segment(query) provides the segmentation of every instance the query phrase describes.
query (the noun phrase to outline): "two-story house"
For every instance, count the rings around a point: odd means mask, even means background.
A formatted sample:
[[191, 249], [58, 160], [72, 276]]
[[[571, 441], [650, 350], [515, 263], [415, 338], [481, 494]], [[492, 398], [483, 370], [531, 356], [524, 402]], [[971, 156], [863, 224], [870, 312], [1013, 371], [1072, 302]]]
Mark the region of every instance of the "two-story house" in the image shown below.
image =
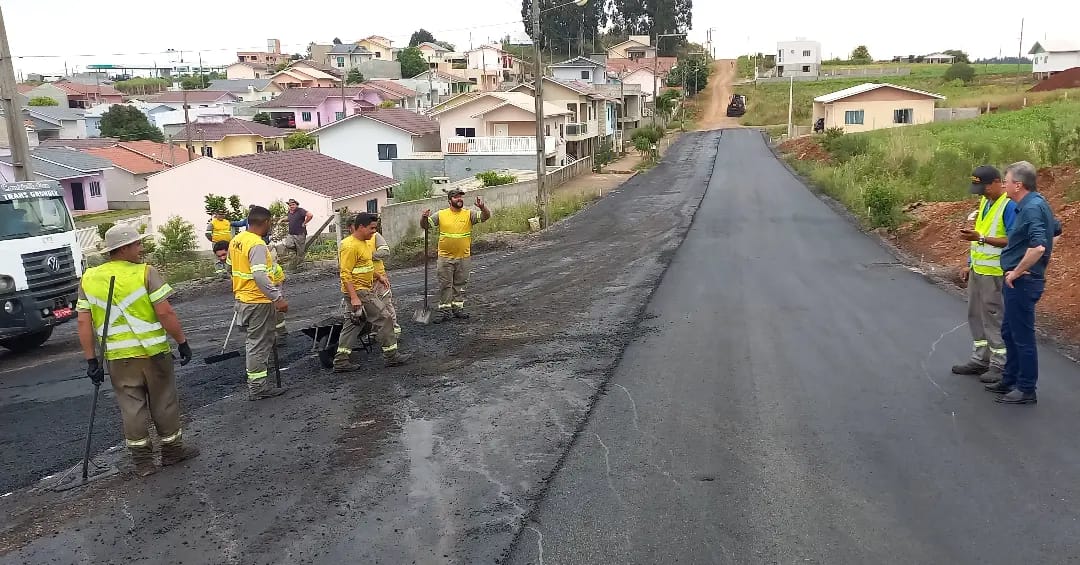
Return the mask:
[[284, 90], [277, 84], [272, 82], [268, 79], [240, 79], [228, 80], [211, 80], [207, 90], [229, 92], [239, 97], [241, 101], [249, 102], [268, 101], [279, 94]]
[[654, 92], [658, 92], [665, 84], [667, 77], [677, 63], [677, 59], [673, 57], [659, 57], [642, 60], [618, 59], [608, 59], [606, 64], [609, 75], [628, 86], [635, 85], [642, 94], [647, 105], [651, 105]]
[[1080, 42], [1063, 40], [1043, 40], [1035, 43], [1028, 53], [1032, 56], [1033, 66], [1032, 71], [1036, 79], [1045, 79], [1057, 73], [1073, 68], [1080, 67]]
[[391, 40], [381, 36], [373, 35], [356, 42], [356, 45], [360, 46], [372, 53], [374, 59], [390, 60], [394, 59], [394, 53]]
[[360, 70], [364, 62], [369, 61], [375, 57], [374, 53], [359, 44], [333, 44], [325, 57], [324, 62], [340, 72], [346, 74], [354, 69]]
[[427, 109], [439, 104], [453, 96], [472, 91], [476, 87], [471, 81], [464, 77], [432, 69], [409, 79], [400, 79], [393, 81], [415, 91], [421, 96], [421, 108]]
[[190, 139], [192, 148], [196, 154], [208, 157], [222, 158], [250, 154], [261, 153], [268, 150], [284, 150], [284, 138], [292, 132], [287, 130], [228, 116], [200, 116], [196, 121], [188, 123], [174, 138], [174, 143], [186, 143]]
[[235, 62], [225, 68], [227, 80], [246, 80], [261, 79], [273, 75], [273, 70], [269, 71], [263, 66], [259, 66], [255, 64], [247, 62]]
[[502, 85], [509, 83], [520, 83], [524, 81], [525, 71], [523, 62], [511, 54], [491, 45], [483, 45], [465, 53], [466, 61], [465, 68], [457, 70], [477, 85], [477, 90], [484, 92], [499, 90]]
[[[547, 103], [566, 108], [570, 113], [567, 123], [563, 127], [562, 136], [567, 144], [566, 154], [577, 160], [595, 154], [598, 147], [605, 142], [615, 143], [614, 136], [617, 124], [617, 114], [616, 107], [620, 102], [616, 99], [610, 99], [596, 90], [589, 84], [579, 81], [566, 81], [545, 77], [543, 85], [543, 100]], [[534, 96], [534, 85], [531, 83], [518, 86], [511, 91], [527, 94], [530, 98]]]
[[[474, 92], [460, 95], [434, 108], [429, 114], [439, 121], [443, 151], [449, 163], [451, 156], [467, 156], [474, 162], [471, 168], [477, 172], [499, 168], [516, 168], [529, 169], [534, 166], [537, 152], [535, 98], [522, 92]], [[559, 166], [566, 164], [566, 142], [562, 135], [571, 112], [566, 107], [544, 102], [542, 119], [545, 135], [544, 150], [548, 165]]]
[[657, 56], [657, 48], [651, 45], [651, 38], [647, 35], [630, 35], [628, 39], [612, 47], [607, 50], [607, 55], [609, 59], [629, 59], [633, 60], [650, 59]]
[[430, 68], [434, 69], [437, 68], [438, 64], [444, 61], [444, 57], [452, 51], [436, 43], [424, 42], [417, 46], [423, 55], [426, 62], [428, 62]]
[[[549, 67], [555, 79], [562, 82], [570, 81], [588, 84], [593, 90], [607, 98], [604, 126], [599, 133], [602, 139], [613, 135], [617, 146], [622, 142], [624, 132], [638, 127], [642, 114], [642, 93], [641, 84], [634, 82], [626, 82], [607, 69], [607, 54], [594, 54], [587, 57], [580, 56], [569, 60], [554, 64]], [[634, 62], [628, 59], [619, 59], [634, 64], [636, 69], [642, 61]]]
[[269, 39], [267, 43], [268, 47], [267, 51], [241, 51], [236, 53], [237, 58], [237, 62], [248, 63], [253, 67], [260, 70], [270, 72], [282, 63], [287, 63], [290, 59], [289, 55], [281, 52], [281, 44], [279, 39]]
[[816, 77], [820, 75], [821, 67], [821, 46], [819, 42], [800, 38], [793, 41], [777, 42], [776, 75], [779, 77]]
[[269, 77], [270, 81], [282, 89], [299, 88], [332, 87], [339, 85], [342, 79], [332, 74], [308, 67], [291, 66]]
[[440, 125], [435, 119], [400, 108], [372, 110], [348, 117], [312, 131], [318, 139], [318, 148], [321, 153], [388, 177], [393, 176], [393, 160], [400, 158], [408, 159], [419, 153], [440, 152]]

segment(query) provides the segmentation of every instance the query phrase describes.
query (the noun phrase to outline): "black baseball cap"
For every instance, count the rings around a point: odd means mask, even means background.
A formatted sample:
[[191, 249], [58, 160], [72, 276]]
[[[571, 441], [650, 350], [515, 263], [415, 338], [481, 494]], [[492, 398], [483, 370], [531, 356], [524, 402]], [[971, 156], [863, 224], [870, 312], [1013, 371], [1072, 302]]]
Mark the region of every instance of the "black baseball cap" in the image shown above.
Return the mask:
[[985, 187], [1002, 178], [999, 171], [994, 166], [984, 165], [975, 169], [971, 176], [971, 182], [970, 193], [981, 195], [985, 193]]

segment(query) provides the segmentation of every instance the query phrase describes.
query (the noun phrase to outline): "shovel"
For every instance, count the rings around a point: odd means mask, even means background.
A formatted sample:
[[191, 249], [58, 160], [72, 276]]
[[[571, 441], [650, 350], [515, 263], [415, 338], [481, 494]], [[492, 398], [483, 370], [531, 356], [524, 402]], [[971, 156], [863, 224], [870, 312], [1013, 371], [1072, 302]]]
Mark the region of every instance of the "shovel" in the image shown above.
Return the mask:
[[234, 308], [234, 314], [227, 333], [226, 338], [223, 344], [221, 353], [209, 356], [203, 359], [206, 365], [218, 363], [227, 360], [240, 357], [241, 355], [240, 351], [236, 350], [226, 353], [225, 352], [236, 321], [237, 313]]
[[424, 266], [424, 300], [422, 306], [417, 308], [414, 313], [413, 318], [415, 322], [423, 324], [430, 324], [432, 315], [428, 302], [429, 282], [429, 230], [425, 229]]

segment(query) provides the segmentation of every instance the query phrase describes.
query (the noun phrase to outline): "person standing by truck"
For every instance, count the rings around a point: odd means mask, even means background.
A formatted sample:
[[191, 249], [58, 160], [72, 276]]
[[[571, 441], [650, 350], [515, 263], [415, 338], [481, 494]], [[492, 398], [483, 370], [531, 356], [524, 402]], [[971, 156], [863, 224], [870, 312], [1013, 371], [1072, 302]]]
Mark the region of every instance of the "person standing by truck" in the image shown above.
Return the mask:
[[[199, 455], [198, 448], [184, 445], [171, 348], [167, 341], [169, 335], [177, 342], [181, 366], [188, 364], [192, 358], [192, 352], [177, 316], [167, 298], [173, 291], [155, 268], [141, 262], [144, 236], [131, 227], [122, 225], [110, 228], [105, 235], [105, 248], [109, 255], [109, 262], [90, 269], [82, 277], [77, 305], [78, 315], [78, 336], [87, 364], [87, 375], [96, 385], [104, 381], [103, 361], [107, 364], [121, 414], [126, 444], [139, 477], [156, 473], [152, 442], [146, 426], [152, 419], [160, 439], [162, 466], [172, 465]], [[97, 358], [95, 343], [104, 337], [104, 361]], [[113, 286], [111, 307], [109, 286]], [[105, 319], [106, 310], [110, 312], [110, 320]]]

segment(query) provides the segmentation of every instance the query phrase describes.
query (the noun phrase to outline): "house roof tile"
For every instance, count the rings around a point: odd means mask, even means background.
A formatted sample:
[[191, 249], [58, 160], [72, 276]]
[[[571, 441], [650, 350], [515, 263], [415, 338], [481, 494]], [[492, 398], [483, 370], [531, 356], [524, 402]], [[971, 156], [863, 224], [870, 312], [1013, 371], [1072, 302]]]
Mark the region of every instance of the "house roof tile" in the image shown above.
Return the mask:
[[[636, 60], [615, 58], [608, 60], [606, 64], [607, 70], [620, 74], [627, 75], [642, 69], [652, 72], [654, 59], [653, 58]], [[655, 59], [657, 73], [662, 76], [666, 76], [677, 63], [677, 58], [673, 57], [659, 57]]]
[[83, 149], [83, 152], [108, 160], [116, 167], [134, 174], [147, 174], [161, 171], [175, 164], [183, 163], [188, 161], [188, 155], [185, 149], [166, 144], [161, 144], [151, 141], [121, 143], [112, 147], [91, 148]]
[[59, 81], [50, 83], [71, 95], [83, 95], [94, 94], [104, 96], [122, 96], [122, 93], [111, 86], [102, 84], [93, 84], [89, 85], [70, 81]]
[[396, 99], [409, 98], [417, 96], [416, 91], [388, 80], [370, 80], [364, 84], [383, 91], [396, 97]]
[[[72, 149], [59, 147], [47, 148], [39, 147], [30, 153], [33, 163], [34, 174], [56, 180], [83, 177], [93, 173], [112, 168], [112, 162], [96, 156]], [[0, 157], [0, 162], [11, 164], [11, 156]]]
[[[216, 90], [187, 90], [187, 104], [198, 103], [210, 103], [222, 101], [229, 102], [234, 102], [238, 100], [237, 96], [231, 92]], [[148, 98], [147, 101], [151, 102], [168, 104], [173, 103], [183, 103], [185, 91], [167, 91], [156, 96]]]
[[304, 67], [304, 66], [316, 69], [339, 78], [341, 78], [343, 74], [341, 71], [329, 65], [315, 61], [311, 59], [303, 59], [292, 63], [288, 68], [298, 67], [296, 66]]
[[837, 91], [814, 98], [814, 102], [825, 103], [830, 103], [847, 98], [882, 88], [891, 88], [910, 93], [912, 93], [937, 99], [945, 99], [944, 96], [911, 88], [885, 83], [865, 83]]
[[97, 138], [75, 139], [65, 139], [54, 138], [41, 141], [39, 147], [44, 148], [61, 148], [63, 147], [80, 150], [90, 148], [115, 147], [121, 140], [114, 138]]
[[[336, 87], [312, 87], [310, 88], [293, 88], [285, 89], [280, 95], [273, 99], [256, 105], [257, 108], [301, 108], [316, 107], [325, 102], [328, 97], [342, 95], [342, 88]], [[364, 87], [344, 87], [345, 96], [353, 97], [362, 92]]]
[[582, 56], [578, 56], [578, 57], [550, 65], [550, 67], [605, 67], [604, 63]]
[[226, 158], [220, 161], [294, 185], [329, 197], [334, 200], [340, 200], [394, 186], [399, 183], [393, 179], [310, 150], [298, 149], [285, 151], [277, 151]]
[[265, 138], [280, 138], [289, 135], [290, 131], [255, 122], [230, 117], [221, 122], [193, 122], [188, 124], [176, 134], [175, 138], [179, 139], [187, 137], [190, 129], [192, 139], [212, 141], [222, 141], [226, 136], [253, 135]]
[[345, 120], [339, 120], [317, 129], [313, 133], [334, 127], [352, 120], [369, 119], [407, 132], [413, 135], [420, 136], [440, 131], [439, 122], [427, 116], [415, 113], [409, 110], [401, 108], [386, 108], [384, 109], [376, 109], [351, 116]]

